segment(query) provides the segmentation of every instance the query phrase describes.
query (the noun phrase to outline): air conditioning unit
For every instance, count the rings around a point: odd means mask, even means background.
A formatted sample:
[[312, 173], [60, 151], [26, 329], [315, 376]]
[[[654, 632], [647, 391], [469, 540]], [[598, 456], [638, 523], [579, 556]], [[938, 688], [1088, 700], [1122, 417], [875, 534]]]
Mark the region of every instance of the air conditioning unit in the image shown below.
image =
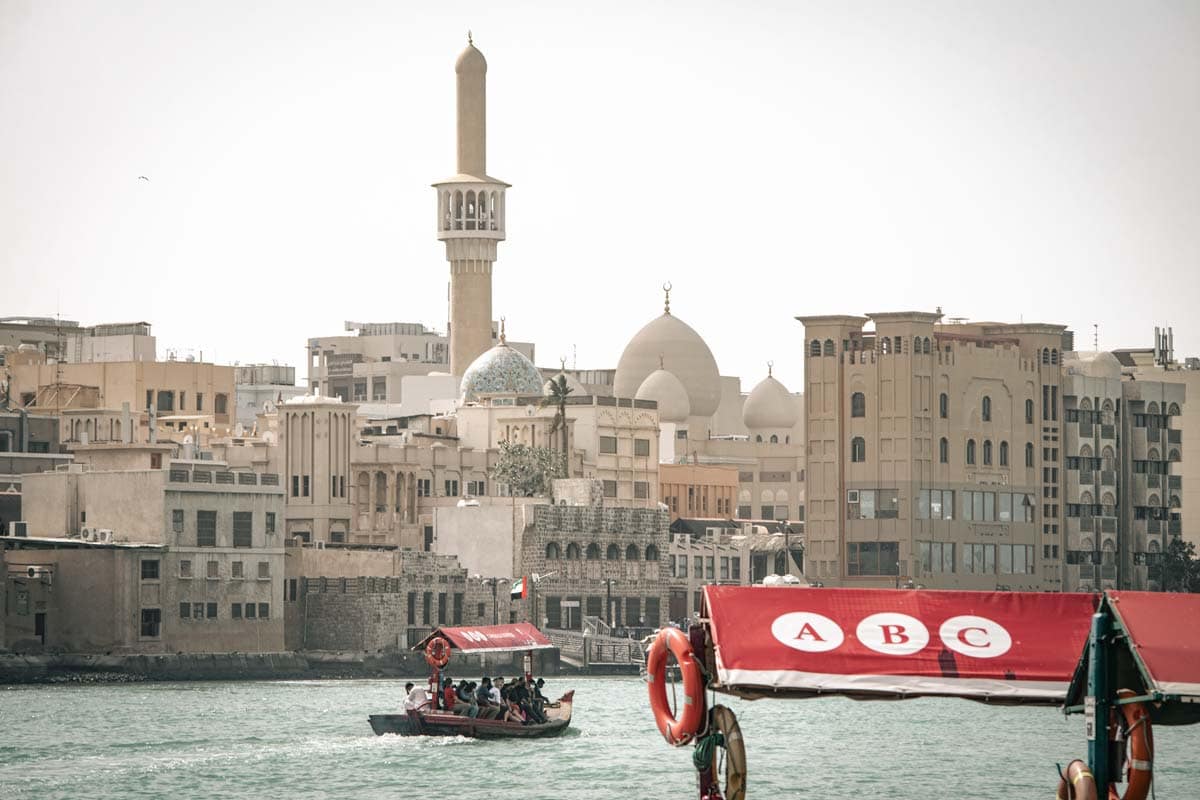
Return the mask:
[[80, 536], [82, 540], [87, 542], [93, 541], [94, 532], [92, 528], [85, 526], [81, 528]]
[[25, 521], [14, 521], [9, 524], [9, 535], [15, 537], [28, 537], [28, 523]]
[[104, 543], [113, 543], [114, 532], [110, 529], [101, 529], [96, 531], [95, 532], [97, 542]]
[[847, 490], [847, 503], [859, 503], [859, 490]]
[[47, 585], [51, 584], [52, 580], [52, 568], [48, 566], [36, 565], [29, 565], [26, 569], [25, 573], [28, 578], [32, 580], [38, 580]]

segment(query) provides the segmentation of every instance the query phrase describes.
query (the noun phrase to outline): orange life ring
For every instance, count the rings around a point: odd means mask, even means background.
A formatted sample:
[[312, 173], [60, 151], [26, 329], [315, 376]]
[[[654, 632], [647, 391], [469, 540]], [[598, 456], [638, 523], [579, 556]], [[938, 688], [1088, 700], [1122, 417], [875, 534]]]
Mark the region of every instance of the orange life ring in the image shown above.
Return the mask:
[[430, 640], [427, 644], [424, 650], [425, 657], [428, 663], [432, 666], [439, 669], [446, 666], [450, 658], [450, 645], [448, 641], [439, 635]]
[[1098, 800], [1098, 793], [1094, 778], [1087, 763], [1081, 760], [1074, 760], [1069, 764], [1065, 773], [1060, 779], [1056, 793], [1056, 800]]
[[[651, 708], [658, 728], [668, 743], [672, 745], [680, 745], [689, 742], [701, 728], [705, 712], [704, 683], [700, 666], [686, 634], [676, 628], [669, 627], [661, 629], [647, 652], [646, 668], [649, 680], [649, 696]], [[667, 653], [674, 654], [682, 674], [684, 694], [682, 709], [679, 719], [675, 718], [668, 703], [666, 687]]]
[[[1124, 718], [1128, 750], [1127, 754], [1126, 789], [1124, 795], [1117, 795], [1114, 789], [1110, 791], [1110, 796], [1122, 800], [1145, 800], [1149, 794], [1153, 776], [1153, 742], [1149, 712], [1144, 703], [1134, 703], [1118, 706]], [[1136, 693], [1128, 689], [1120, 689], [1117, 694], [1118, 698], [1135, 697]]]

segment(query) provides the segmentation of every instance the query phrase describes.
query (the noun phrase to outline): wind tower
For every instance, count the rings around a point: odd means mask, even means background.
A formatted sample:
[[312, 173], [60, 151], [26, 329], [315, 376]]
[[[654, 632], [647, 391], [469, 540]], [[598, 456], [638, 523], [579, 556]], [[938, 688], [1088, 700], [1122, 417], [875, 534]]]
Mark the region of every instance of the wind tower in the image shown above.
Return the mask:
[[510, 185], [486, 175], [486, 61], [468, 33], [468, 45], [456, 60], [457, 104], [457, 174], [434, 185], [438, 195], [438, 238], [445, 242], [447, 259], [450, 264], [449, 304], [450, 371], [459, 377], [477, 357], [492, 347], [492, 269], [497, 255], [497, 243], [505, 239], [505, 191]]

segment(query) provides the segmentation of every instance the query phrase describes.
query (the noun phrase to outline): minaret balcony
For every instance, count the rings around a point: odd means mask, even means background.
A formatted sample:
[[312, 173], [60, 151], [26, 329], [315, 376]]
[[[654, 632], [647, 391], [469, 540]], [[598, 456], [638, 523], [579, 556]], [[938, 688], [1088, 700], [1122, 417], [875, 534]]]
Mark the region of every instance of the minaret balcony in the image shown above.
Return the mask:
[[505, 240], [505, 184], [499, 183], [453, 181], [434, 185], [438, 192], [438, 209], [437, 218], [438, 240], [473, 238], [500, 240]]

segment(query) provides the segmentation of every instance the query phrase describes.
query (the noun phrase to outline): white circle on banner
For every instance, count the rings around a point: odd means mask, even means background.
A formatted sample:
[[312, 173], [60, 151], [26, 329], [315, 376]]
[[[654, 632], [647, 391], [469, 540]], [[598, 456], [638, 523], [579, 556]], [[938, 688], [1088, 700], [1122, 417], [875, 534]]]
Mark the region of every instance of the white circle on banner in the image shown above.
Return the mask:
[[939, 635], [946, 647], [955, 652], [974, 658], [994, 658], [1002, 655], [1012, 648], [1012, 638], [1003, 626], [984, 617], [965, 615], [949, 618], [940, 626]]
[[929, 631], [920, 620], [907, 615], [893, 612], [886, 612], [870, 615], [859, 622], [856, 632], [858, 640], [865, 646], [877, 652], [888, 655], [911, 655], [923, 649], [929, 643]]
[[810, 612], [790, 612], [777, 617], [772, 624], [771, 629], [772, 635], [779, 641], [789, 647], [806, 652], [827, 652], [840, 646], [844, 640], [844, 633], [837, 623], [825, 616]]

